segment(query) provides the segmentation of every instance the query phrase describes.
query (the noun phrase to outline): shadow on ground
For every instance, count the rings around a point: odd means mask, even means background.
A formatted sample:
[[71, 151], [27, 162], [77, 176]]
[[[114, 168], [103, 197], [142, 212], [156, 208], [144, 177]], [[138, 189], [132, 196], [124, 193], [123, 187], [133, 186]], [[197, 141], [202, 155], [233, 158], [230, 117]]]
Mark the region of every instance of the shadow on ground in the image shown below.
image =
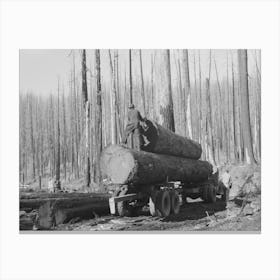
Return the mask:
[[214, 213], [224, 211], [226, 208], [226, 203], [222, 201], [218, 201], [215, 203], [206, 203], [199, 201], [198, 202], [194, 202], [188, 203], [182, 206], [181, 207], [180, 213], [176, 215], [170, 215], [170, 216], [163, 219], [164, 222], [176, 222], [188, 220], [196, 220], [201, 219], [207, 217], [207, 212], [209, 216], [213, 215]]

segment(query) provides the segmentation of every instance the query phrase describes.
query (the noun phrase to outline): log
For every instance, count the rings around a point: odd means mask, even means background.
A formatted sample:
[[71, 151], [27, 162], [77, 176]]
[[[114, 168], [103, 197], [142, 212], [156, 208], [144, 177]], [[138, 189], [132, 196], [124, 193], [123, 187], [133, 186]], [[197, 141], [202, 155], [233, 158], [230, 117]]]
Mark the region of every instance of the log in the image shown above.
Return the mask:
[[188, 158], [193, 159], [199, 159], [202, 153], [202, 149], [200, 144], [186, 137], [180, 136], [165, 128], [153, 121], [147, 120], [146, 123], [146, 129], [144, 129], [143, 134], [145, 144], [142, 149], [145, 151], [150, 152], [175, 156]]
[[105, 193], [81, 193], [77, 192], [69, 193], [59, 192], [59, 193], [37, 192], [31, 192], [27, 193], [20, 193], [20, 210], [25, 210], [23, 211], [29, 212], [32, 210], [37, 209], [43, 204], [48, 201], [50, 201], [60, 199], [71, 199], [73, 200], [77, 198], [80, 199], [84, 199], [85, 202], [89, 200], [90, 201], [99, 197], [105, 197], [109, 196]]
[[60, 224], [69, 222], [72, 219], [77, 217], [83, 219], [94, 218], [96, 214], [100, 215], [109, 213], [109, 194], [87, 194], [87, 197], [83, 196], [79, 197], [75, 193], [75, 197], [69, 197], [52, 198], [44, 199], [44, 201], [39, 208], [38, 213], [38, 229], [49, 229], [54, 227]]
[[159, 183], [167, 181], [181, 181], [185, 183], [192, 183], [201, 182], [208, 179], [208, 178], [212, 173], [212, 165], [205, 161], [196, 160], [166, 155], [150, 153], [149, 152], [132, 150], [120, 145], [112, 145], [105, 148], [102, 153], [100, 162], [101, 166], [102, 176], [114, 184], [128, 184], [141, 185]]

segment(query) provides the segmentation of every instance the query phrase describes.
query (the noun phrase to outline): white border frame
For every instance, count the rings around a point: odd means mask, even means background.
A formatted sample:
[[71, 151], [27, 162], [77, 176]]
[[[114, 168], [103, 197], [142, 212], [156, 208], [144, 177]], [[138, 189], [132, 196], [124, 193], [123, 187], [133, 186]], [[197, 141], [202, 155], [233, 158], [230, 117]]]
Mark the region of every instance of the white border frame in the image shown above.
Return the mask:
[[[1, 110], [0, 205], [0, 278], [5, 279], [141, 279], [145, 278], [162, 279], [279, 279], [280, 248], [279, 243], [280, 234], [279, 151], [279, 33], [279, 1], [211, 1], [162, 1], [124, 2], [106, 1], [101, 2], [79, 1], [7, 1], [1, 2], [1, 98], [0, 102]], [[242, 48], [262, 49], [262, 134], [262, 233], [258, 235], [229, 234], [225, 235], [218, 234], [204, 235], [197, 234], [179, 235], [136, 234], [130, 235], [71, 235], [20, 235], [18, 229], [18, 74], [18, 50], [25, 48], [210, 48]]]

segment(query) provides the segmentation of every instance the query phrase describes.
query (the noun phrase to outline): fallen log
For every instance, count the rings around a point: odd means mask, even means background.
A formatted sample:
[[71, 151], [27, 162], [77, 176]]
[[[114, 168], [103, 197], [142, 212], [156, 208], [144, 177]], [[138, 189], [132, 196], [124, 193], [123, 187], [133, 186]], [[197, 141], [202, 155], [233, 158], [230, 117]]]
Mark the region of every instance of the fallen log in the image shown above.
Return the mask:
[[212, 165], [205, 161], [196, 160], [166, 155], [150, 153], [149, 152], [132, 150], [120, 145], [112, 145], [105, 148], [102, 153], [100, 162], [103, 178], [107, 178], [114, 184], [131, 184], [139, 185], [159, 183], [167, 181], [167, 179], [171, 181], [181, 181], [185, 183], [190, 183], [201, 182], [208, 179], [208, 178], [212, 173]]
[[61, 192], [57, 193], [39, 192], [32, 192], [30, 193], [20, 193], [20, 210], [23, 210], [27, 212], [30, 212], [31, 210], [38, 209], [41, 205], [50, 200], [65, 199], [69, 198], [70, 199], [84, 199], [85, 203], [88, 199], [90, 202], [93, 198], [96, 199], [99, 197], [105, 197], [108, 195], [105, 193], [81, 193], [77, 192], [67, 193]]
[[109, 214], [109, 194], [98, 194], [96, 197], [96, 194], [87, 194], [87, 197], [83, 196], [79, 197], [75, 193], [75, 197], [69, 197], [52, 198], [44, 199], [43, 203], [40, 206], [38, 212], [38, 229], [49, 229], [60, 224], [69, 222], [72, 219], [77, 217], [82, 219], [93, 218], [97, 215], [105, 214]]
[[202, 153], [202, 149], [200, 144], [186, 137], [178, 135], [156, 123], [149, 120], [146, 120], [146, 128], [143, 132], [144, 140], [145, 143], [143, 147], [144, 151], [176, 156], [188, 158], [193, 159], [199, 159]]

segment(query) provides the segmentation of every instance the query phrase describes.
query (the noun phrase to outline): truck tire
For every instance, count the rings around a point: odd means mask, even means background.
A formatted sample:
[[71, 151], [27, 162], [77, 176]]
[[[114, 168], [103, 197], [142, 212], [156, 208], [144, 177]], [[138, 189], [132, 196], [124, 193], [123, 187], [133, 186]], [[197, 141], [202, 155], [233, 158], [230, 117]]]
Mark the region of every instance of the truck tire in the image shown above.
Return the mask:
[[171, 201], [171, 212], [176, 215], [177, 214], [180, 212], [180, 199], [178, 193], [175, 191], [174, 191], [170, 193]]
[[166, 191], [160, 191], [158, 194], [157, 205], [158, 203], [159, 214], [161, 217], [165, 217], [169, 216], [171, 209], [171, 201], [169, 192], [165, 190]]

